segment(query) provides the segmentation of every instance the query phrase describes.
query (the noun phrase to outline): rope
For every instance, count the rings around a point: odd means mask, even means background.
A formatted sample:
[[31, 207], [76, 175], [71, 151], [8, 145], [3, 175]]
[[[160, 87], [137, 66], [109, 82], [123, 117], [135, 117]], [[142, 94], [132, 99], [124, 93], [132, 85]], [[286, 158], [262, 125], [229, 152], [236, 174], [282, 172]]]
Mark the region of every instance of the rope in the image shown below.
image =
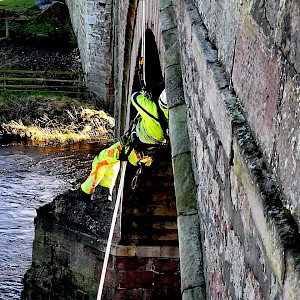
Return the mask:
[[[97, 300], [101, 300], [104, 286], [104, 282], [109, 258], [112, 241], [115, 226], [119, 208], [121, 208], [121, 198], [124, 184], [125, 174], [127, 163], [127, 161], [121, 161], [121, 174], [120, 183], [119, 187], [112, 220], [106, 249], [99, 285], [98, 291]], [[142, 30], [141, 37], [142, 41], [141, 50], [141, 65], [143, 65], [143, 69], [142, 72], [144, 85], [146, 85], [145, 76], [145, 26], [146, 28], [145, 21], [145, 0], [141, 0], [142, 2], [142, 18], [143, 16], [142, 25]]]
[[110, 230], [106, 249], [104, 260], [102, 268], [102, 271], [100, 279], [99, 287], [98, 291], [97, 300], [101, 300], [104, 284], [105, 277], [107, 268], [108, 262], [111, 246], [114, 230], [118, 213], [119, 208], [121, 203], [121, 199], [124, 183], [126, 167], [127, 163], [126, 161], [122, 161], [121, 164], [121, 174], [120, 183], [118, 191], [117, 197], [113, 214], [113, 216]]
[[145, 26], [146, 28], [145, 19], [145, 1], [147, 0], [142, 0], [142, 31], [141, 36], [142, 34], [141, 40], [142, 38], [142, 44], [141, 55], [143, 59], [143, 80], [146, 87], [145, 72], [145, 30], [146, 32]]

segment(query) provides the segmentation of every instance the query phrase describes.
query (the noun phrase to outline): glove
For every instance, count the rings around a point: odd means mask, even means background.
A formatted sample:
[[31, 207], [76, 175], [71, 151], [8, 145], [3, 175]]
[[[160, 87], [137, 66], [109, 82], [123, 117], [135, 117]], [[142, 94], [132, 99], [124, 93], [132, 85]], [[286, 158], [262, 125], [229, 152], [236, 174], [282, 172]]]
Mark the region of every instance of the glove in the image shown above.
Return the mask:
[[140, 162], [145, 164], [145, 166], [150, 166], [151, 165], [153, 161], [152, 157], [148, 156], [144, 156], [140, 161]]

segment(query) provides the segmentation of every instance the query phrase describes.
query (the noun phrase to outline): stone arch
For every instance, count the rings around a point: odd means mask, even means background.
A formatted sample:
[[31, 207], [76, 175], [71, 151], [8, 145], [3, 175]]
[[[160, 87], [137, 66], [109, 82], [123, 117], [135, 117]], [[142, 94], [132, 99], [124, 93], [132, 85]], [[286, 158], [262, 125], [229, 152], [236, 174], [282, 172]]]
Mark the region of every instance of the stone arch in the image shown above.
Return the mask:
[[[177, 29], [175, 21], [172, 17], [174, 13], [171, 5], [159, 6], [159, 1], [145, 1], [146, 10], [145, 19], [143, 19], [142, 6], [138, 5], [136, 12], [134, 34], [132, 39], [131, 62], [129, 66], [128, 95], [130, 95], [137, 84], [135, 75], [137, 63], [140, 56], [140, 47], [142, 34], [141, 29], [141, 22], [145, 21], [146, 27], [146, 58], [145, 62], [146, 76], [146, 84], [155, 86], [158, 82], [149, 82], [152, 72], [147, 66], [149, 66], [149, 56], [151, 59], [151, 47], [147, 48], [147, 42], [156, 46], [158, 56], [165, 88], [167, 92], [170, 118], [170, 133], [171, 147], [168, 158], [170, 163], [168, 172], [172, 171], [172, 185], [175, 181], [175, 186], [177, 218], [181, 233], [179, 237], [179, 242], [183, 245], [180, 251], [181, 289], [197, 294], [201, 299], [205, 297], [205, 285], [203, 277], [203, 273], [199, 226], [197, 223], [197, 214], [196, 193], [195, 184], [193, 176], [191, 154], [189, 138], [187, 127], [187, 111], [184, 98], [183, 85], [181, 72], [179, 43]], [[127, 195], [131, 192], [125, 188], [124, 193], [125, 205], [124, 212], [132, 210], [135, 205], [143, 205]], [[150, 203], [149, 190], [142, 189], [143, 199], [146, 203]], [[130, 228], [126, 227], [129, 219], [123, 214], [124, 221], [122, 231], [129, 233]], [[150, 177], [160, 172], [159, 168], [156, 164], [153, 174], [148, 173], [146, 176]], [[146, 217], [151, 219], [147, 205], [145, 204], [144, 209], [149, 213], [144, 217], [143, 221], [147, 223]], [[127, 114], [130, 115], [130, 104], [127, 95], [126, 100]], [[130, 239], [125, 234], [121, 239], [122, 242], [128, 243]], [[193, 244], [193, 247], [187, 247], [187, 242]], [[191, 280], [193, 283], [193, 289], [190, 288]], [[145, 228], [141, 222], [141, 228]], [[162, 18], [166, 21], [161, 23]], [[124, 185], [128, 187], [128, 182]], [[146, 230], [149, 230], [150, 225]], [[172, 168], [170, 158], [172, 161]]]

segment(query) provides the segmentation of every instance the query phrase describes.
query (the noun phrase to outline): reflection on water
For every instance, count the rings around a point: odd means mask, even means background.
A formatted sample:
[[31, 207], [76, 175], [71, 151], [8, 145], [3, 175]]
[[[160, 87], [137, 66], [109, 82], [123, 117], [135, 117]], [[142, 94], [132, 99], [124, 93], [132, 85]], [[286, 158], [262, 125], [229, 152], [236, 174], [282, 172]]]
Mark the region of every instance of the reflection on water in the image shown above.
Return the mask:
[[31, 264], [32, 248], [32, 244], [34, 236], [34, 218], [36, 215], [36, 209], [46, 203], [51, 202], [54, 197], [70, 188], [79, 179], [86, 177], [94, 154], [100, 150], [101, 146], [93, 145], [76, 145], [65, 148], [57, 147], [48, 147], [42, 148], [21, 146], [14, 146], [0, 147], [0, 259], [0, 299], [7, 300], [20, 299], [21, 292], [23, 288], [22, 283], [22, 279], [24, 274]]

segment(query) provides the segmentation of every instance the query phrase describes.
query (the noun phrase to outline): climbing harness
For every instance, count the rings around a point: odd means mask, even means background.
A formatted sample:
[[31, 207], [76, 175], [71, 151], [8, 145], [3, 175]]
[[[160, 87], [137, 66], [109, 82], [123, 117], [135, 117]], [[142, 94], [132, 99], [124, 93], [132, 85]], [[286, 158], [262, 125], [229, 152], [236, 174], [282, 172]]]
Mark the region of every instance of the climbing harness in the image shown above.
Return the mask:
[[122, 161], [128, 161], [128, 157], [133, 149], [135, 148], [135, 145], [137, 141], [136, 132], [135, 130], [139, 115], [138, 113], [135, 118], [130, 122], [130, 124], [129, 128], [121, 138], [121, 143], [122, 147], [121, 152], [119, 156], [119, 160]]

